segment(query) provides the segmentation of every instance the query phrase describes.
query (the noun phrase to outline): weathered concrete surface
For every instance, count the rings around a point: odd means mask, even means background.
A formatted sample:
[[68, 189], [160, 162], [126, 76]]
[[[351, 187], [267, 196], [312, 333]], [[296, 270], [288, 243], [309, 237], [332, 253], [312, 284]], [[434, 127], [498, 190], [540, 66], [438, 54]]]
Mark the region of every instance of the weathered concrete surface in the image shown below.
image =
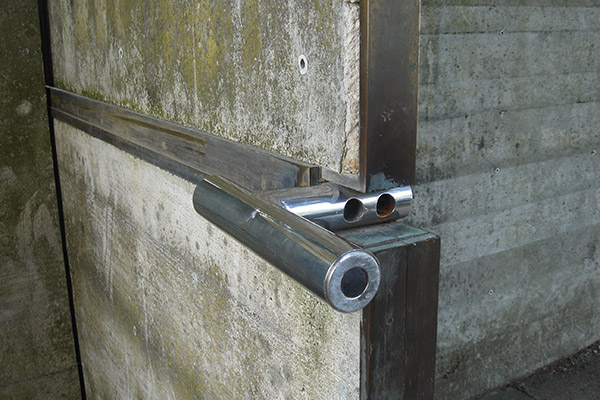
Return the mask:
[[600, 338], [600, 120], [600, 4], [596, 1], [541, 1], [427, 0], [423, 1], [420, 78], [420, 109], [417, 166], [419, 184], [415, 189], [416, 204], [408, 222], [441, 235], [442, 253], [436, 391], [436, 399], [464, 399], [522, 376], [554, 360], [570, 354]]
[[[58, 0], [50, 3], [55, 80], [59, 87], [201, 129], [206, 132], [250, 144], [338, 171], [353, 172], [357, 168], [358, 118], [358, 23], [359, 5], [355, 1], [289, 0], [158, 1], [126, 0]], [[300, 66], [299, 56], [306, 56], [305, 72]]]
[[79, 398], [79, 382], [77, 374], [59, 229], [50, 140], [46, 111], [37, 2], [4, 1], [0, 13], [0, 54], [3, 59], [0, 70], [0, 185], [0, 397], [5, 399]]
[[195, 213], [191, 202], [194, 185], [62, 123], [55, 122], [65, 207], [68, 248], [71, 262], [76, 310], [87, 393], [90, 398], [132, 398], [163, 399], [168, 398], [249, 399], [359, 399], [360, 312], [348, 315], [336, 312], [294, 281], [256, 256]]
[[[76, 311], [88, 395], [93, 398], [326, 399], [355, 399], [359, 398], [360, 313], [343, 316], [199, 217], [192, 208], [192, 185], [68, 126], [57, 122], [56, 127]], [[209, 132], [338, 170], [351, 171], [356, 162], [351, 150], [358, 130], [358, 4], [354, 1], [144, 1], [61, 0], [49, 3], [55, 78], [57, 86]], [[306, 56], [306, 74], [299, 66], [300, 55]]]
[[515, 400], [519, 399], [528, 400], [597, 400], [600, 396], [600, 342], [596, 342], [581, 352], [543, 368], [525, 379], [511, 383], [509, 387], [493, 391], [477, 398], [477, 400]]

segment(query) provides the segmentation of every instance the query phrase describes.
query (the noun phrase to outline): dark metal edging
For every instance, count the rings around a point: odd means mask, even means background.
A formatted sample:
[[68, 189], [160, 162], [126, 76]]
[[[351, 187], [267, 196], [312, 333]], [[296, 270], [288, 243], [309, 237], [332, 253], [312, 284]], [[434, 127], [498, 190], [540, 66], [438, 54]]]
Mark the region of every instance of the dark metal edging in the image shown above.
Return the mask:
[[440, 238], [433, 234], [398, 222], [338, 232], [341, 237], [374, 254], [379, 259], [382, 277], [378, 292], [371, 302], [363, 311], [361, 327], [361, 400], [434, 400], [434, 390], [439, 280]]
[[359, 167], [358, 174], [342, 174], [329, 170], [323, 169], [323, 177], [328, 180], [362, 192], [370, 192], [400, 186], [415, 184], [415, 171], [417, 126], [420, 0], [360, 0], [360, 124]]
[[185, 179], [197, 182], [205, 175], [213, 174], [222, 176], [249, 190], [261, 191], [313, 185], [317, 184], [320, 178], [320, 167], [294, 160], [247, 145], [220, 138], [191, 128], [145, 115], [117, 106], [53, 87], [47, 87], [50, 97], [52, 117], [75, 127]]

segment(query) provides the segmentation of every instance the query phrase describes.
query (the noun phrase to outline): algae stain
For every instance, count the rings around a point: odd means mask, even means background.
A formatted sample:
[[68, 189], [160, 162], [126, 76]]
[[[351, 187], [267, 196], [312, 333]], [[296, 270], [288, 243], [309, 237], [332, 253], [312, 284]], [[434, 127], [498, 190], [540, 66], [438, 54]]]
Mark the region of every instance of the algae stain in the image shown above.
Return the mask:
[[93, 0], [97, 3], [94, 6], [95, 11], [94, 15], [96, 32], [96, 36], [98, 45], [101, 46], [104, 51], [106, 51], [108, 47], [107, 25], [107, 21], [106, 19], [107, 15], [106, 8], [106, 2], [99, 0]]
[[243, 44], [242, 66], [245, 70], [249, 70], [252, 66], [257, 64], [257, 62], [262, 52], [262, 22], [260, 17], [261, 15], [259, 8], [259, 0], [249, 0], [244, 3], [242, 17], [244, 22], [242, 30]]
[[74, 30], [76, 43], [79, 49], [86, 49], [89, 43], [88, 22], [88, 17], [89, 13], [88, 11], [87, 2], [81, 1], [83, 2], [74, 2], [72, 5], [73, 18], [75, 22]]

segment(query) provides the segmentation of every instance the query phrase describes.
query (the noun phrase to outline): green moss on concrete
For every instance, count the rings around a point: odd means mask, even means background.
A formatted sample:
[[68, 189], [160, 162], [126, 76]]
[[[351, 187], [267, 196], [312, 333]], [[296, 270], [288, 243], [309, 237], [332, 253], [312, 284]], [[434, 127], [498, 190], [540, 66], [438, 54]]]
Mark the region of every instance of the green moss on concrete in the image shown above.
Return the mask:
[[[236, 2], [232, 1], [167, 2], [132, 0], [112, 0], [103, 5], [94, 0], [62, 1], [51, 4], [54, 28], [63, 32], [54, 34], [56, 76], [66, 87], [80, 93], [91, 93], [101, 98], [139, 111], [194, 127], [210, 133], [334, 168], [341, 158], [343, 149], [345, 104], [342, 83], [342, 4], [314, 1], [290, 5], [276, 0]], [[300, 54], [305, 54], [309, 61], [309, 71], [305, 76], [299, 73], [297, 59]], [[326, 142], [333, 144], [321, 152], [318, 145]]]

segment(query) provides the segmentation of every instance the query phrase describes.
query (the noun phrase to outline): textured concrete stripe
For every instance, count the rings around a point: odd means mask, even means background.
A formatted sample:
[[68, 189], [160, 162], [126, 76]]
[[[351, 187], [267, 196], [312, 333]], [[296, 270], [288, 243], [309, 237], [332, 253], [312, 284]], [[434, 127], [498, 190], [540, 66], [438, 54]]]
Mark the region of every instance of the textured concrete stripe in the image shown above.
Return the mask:
[[[480, 340], [485, 336], [503, 330], [507, 325], [517, 327], [534, 314], [539, 318], [547, 318], [555, 311], [556, 307], [568, 300], [578, 296], [592, 285], [600, 284], [600, 276], [597, 271], [598, 264], [593, 262], [600, 252], [596, 245], [600, 240], [600, 224], [596, 224], [541, 240], [537, 240], [522, 246], [462, 263], [445, 266], [442, 275], [440, 290], [440, 303], [439, 320], [440, 326], [439, 343], [444, 346], [449, 344], [457, 334], [467, 340]], [[468, 314], [463, 312], [465, 306], [472, 308]], [[594, 308], [594, 304], [590, 303], [587, 308]]]
[[422, 11], [421, 34], [437, 34], [470, 33], [475, 34], [489, 32], [546, 32], [596, 30], [600, 27], [600, 12], [599, 8], [557, 7], [547, 6], [549, 7], [534, 6], [530, 7], [500, 6], [493, 4], [487, 4], [483, 6], [423, 6]]
[[442, 267], [478, 258], [487, 255], [522, 246], [532, 241], [550, 237], [557, 234], [573, 231], [581, 227], [600, 223], [600, 189], [593, 188], [520, 206], [506, 210], [490, 213], [484, 216], [479, 216], [433, 226], [427, 228], [443, 238], [441, 261]]
[[464, 80], [482, 78], [511, 78], [525, 76], [594, 71], [594, 66], [600, 62], [600, 53], [592, 44], [600, 42], [600, 32], [565, 32], [519, 33], [510, 34], [490, 33], [474, 35], [421, 35], [420, 83], [432, 83], [438, 81]]
[[513, 111], [491, 111], [471, 116], [438, 121], [422, 121], [419, 126], [417, 153], [417, 181], [422, 183], [488, 171], [492, 173], [497, 168], [501, 169], [511, 166], [548, 160], [554, 158], [591, 153], [592, 149], [600, 153], [600, 102], [588, 103]]
[[545, 199], [551, 199], [597, 186], [600, 175], [600, 154], [594, 155], [586, 153], [572, 156], [507, 167], [497, 172], [487, 172], [421, 184], [414, 187], [415, 199], [412, 212], [407, 220], [409, 224], [425, 227], [456, 221], [467, 217], [471, 218], [520, 206]]
[[419, 113], [420, 118], [427, 120], [436, 120], [487, 112], [491, 110], [523, 110], [531, 108], [551, 107], [558, 105], [564, 106], [572, 104], [591, 102], [600, 100], [600, 93], [597, 89], [600, 85], [600, 78], [596, 71], [585, 73], [573, 73], [527, 77], [490, 79], [472, 79], [461, 81], [438, 81], [434, 84], [424, 84], [419, 87], [420, 106]]

